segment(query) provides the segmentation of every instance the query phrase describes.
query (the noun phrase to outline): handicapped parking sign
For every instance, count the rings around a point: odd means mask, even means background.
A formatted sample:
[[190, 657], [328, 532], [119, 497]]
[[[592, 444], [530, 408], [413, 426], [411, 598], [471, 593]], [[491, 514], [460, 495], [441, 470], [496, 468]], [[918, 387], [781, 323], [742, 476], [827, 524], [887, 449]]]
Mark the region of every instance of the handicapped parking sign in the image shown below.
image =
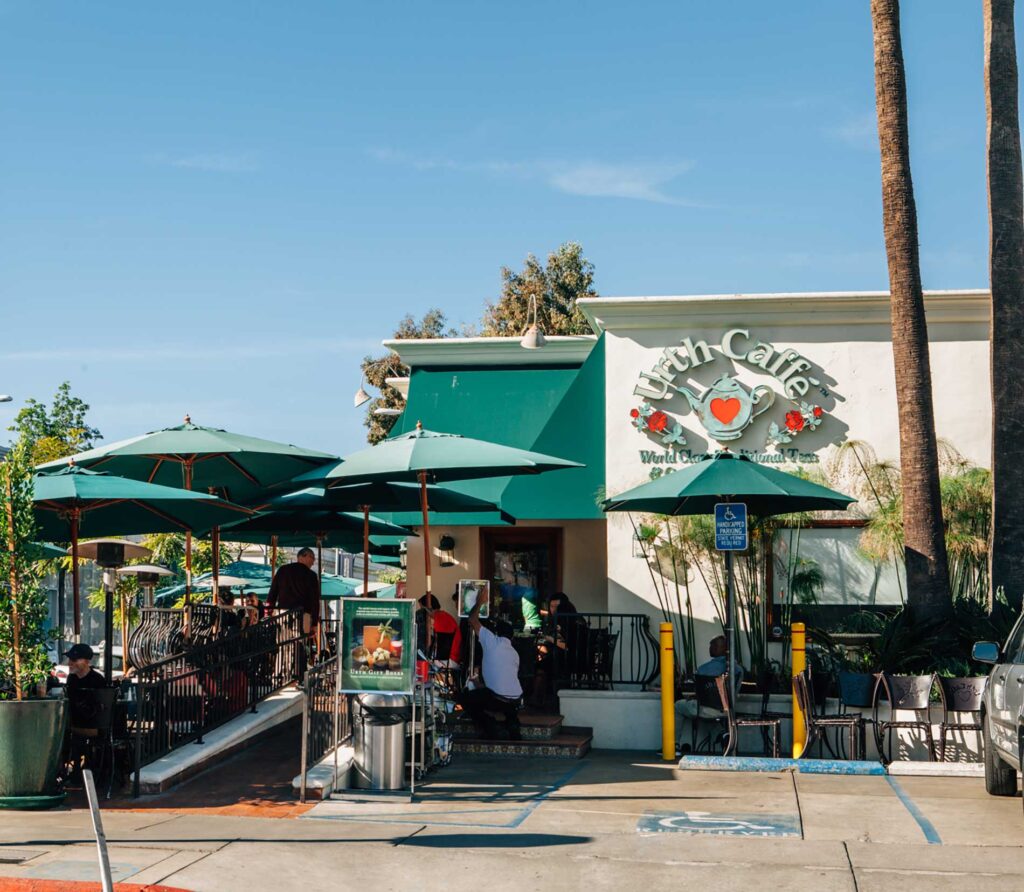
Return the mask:
[[745, 503], [717, 503], [715, 507], [715, 548], [719, 551], [745, 551], [749, 548], [747, 518], [747, 507]]

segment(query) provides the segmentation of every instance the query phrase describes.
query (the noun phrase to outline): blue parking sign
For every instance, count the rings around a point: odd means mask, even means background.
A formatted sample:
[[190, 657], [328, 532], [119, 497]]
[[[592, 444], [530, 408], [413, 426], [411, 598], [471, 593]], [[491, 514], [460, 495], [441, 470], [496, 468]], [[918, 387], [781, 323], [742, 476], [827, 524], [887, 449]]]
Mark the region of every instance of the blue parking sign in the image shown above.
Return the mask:
[[715, 545], [717, 551], [745, 551], [748, 547], [747, 507], [745, 503], [717, 503], [715, 507]]

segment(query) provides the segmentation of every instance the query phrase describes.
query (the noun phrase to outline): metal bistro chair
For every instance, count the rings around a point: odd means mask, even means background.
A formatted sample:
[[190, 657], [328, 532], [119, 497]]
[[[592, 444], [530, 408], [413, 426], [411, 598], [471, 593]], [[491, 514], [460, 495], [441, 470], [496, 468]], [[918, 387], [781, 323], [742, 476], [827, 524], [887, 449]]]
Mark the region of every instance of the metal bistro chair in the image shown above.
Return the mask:
[[[717, 676], [694, 675], [695, 695], [697, 711], [692, 720], [691, 750], [695, 753], [700, 752], [706, 744], [708, 753], [713, 752], [716, 742], [723, 742], [724, 750], [724, 738], [728, 731], [728, 723], [717, 684]], [[718, 733], [709, 732], [698, 748], [699, 727], [702, 722], [708, 722], [718, 726]]]
[[[979, 747], [984, 747], [981, 719], [981, 703], [987, 680], [985, 676], [976, 677], [938, 678], [942, 709], [942, 720], [940, 726], [939, 761], [945, 761], [947, 733], [957, 731], [972, 731], [979, 732]], [[970, 722], [952, 721], [951, 713], [970, 713], [974, 720]], [[984, 751], [979, 754], [984, 758]]]
[[822, 755], [822, 745], [828, 746], [826, 735], [829, 729], [836, 729], [837, 733], [843, 730], [847, 731], [848, 751], [853, 759], [862, 758], [865, 744], [864, 720], [859, 714], [835, 715], [828, 716], [819, 714], [812, 693], [812, 686], [806, 670], [796, 675], [793, 680], [798, 704], [803, 715], [805, 731], [805, 744], [801, 754], [801, 758], [809, 753], [816, 738], [819, 745], [819, 759]]
[[[934, 674], [915, 676], [892, 675], [881, 673], [875, 686], [873, 719], [875, 726], [875, 735], [880, 757], [888, 763], [892, 761], [892, 730], [917, 729], [923, 730], [929, 753], [929, 760], [934, 762], [936, 758], [930, 716], [930, 697], [935, 678]], [[878, 710], [882, 692], [890, 707], [889, 721], [879, 721]], [[897, 712], [911, 712], [914, 717], [909, 720], [899, 720]], [[888, 758], [883, 752], [882, 744], [886, 740], [888, 744]]]
[[[874, 724], [871, 716], [874, 706], [874, 691], [877, 679], [875, 673], [864, 673], [841, 670], [838, 674], [839, 704], [839, 712], [843, 715], [853, 715], [860, 716], [866, 727]], [[864, 748], [862, 743], [862, 757]], [[842, 742], [840, 738], [840, 747]]]
[[771, 754], [773, 758], [778, 758], [780, 746], [781, 718], [767, 718], [737, 714], [733, 708], [732, 701], [729, 693], [726, 674], [714, 677], [722, 710], [725, 714], [728, 730], [728, 742], [723, 753], [724, 757], [735, 753], [738, 754], [739, 734], [739, 729], [743, 727], [755, 727], [764, 729], [771, 734]]

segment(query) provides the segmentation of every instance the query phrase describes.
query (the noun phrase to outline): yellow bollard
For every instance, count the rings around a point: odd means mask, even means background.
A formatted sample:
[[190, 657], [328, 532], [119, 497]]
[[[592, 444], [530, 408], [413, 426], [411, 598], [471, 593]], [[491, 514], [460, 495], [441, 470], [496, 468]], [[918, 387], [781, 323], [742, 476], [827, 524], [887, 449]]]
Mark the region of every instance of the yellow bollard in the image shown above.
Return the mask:
[[673, 628], [672, 623], [660, 623], [661, 692], [663, 761], [675, 761], [676, 756], [674, 683], [674, 651]]
[[[791, 628], [791, 651], [792, 673], [793, 678], [806, 669], [806, 631], [804, 623], [792, 623]], [[792, 697], [793, 734], [792, 755], [794, 759], [800, 758], [806, 744], [806, 733], [803, 714], [799, 706], [794, 682]]]

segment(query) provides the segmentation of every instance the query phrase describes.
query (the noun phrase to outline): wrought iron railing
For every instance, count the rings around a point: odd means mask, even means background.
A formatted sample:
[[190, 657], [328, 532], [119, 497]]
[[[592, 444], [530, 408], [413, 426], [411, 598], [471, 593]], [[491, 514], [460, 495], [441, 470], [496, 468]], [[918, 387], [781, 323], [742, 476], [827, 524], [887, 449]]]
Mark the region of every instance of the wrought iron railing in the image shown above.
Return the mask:
[[338, 662], [336, 657], [332, 657], [312, 667], [306, 673], [303, 686], [305, 697], [303, 725], [300, 800], [305, 801], [307, 771], [329, 752], [350, 739], [352, 732], [350, 717], [350, 696], [337, 693]]
[[130, 665], [141, 668], [182, 653], [190, 647], [206, 645], [217, 637], [218, 607], [206, 604], [196, 604], [185, 608], [142, 608], [139, 622], [129, 637], [127, 653]]
[[546, 645], [552, 655], [553, 671], [556, 688], [585, 689], [610, 689], [617, 685], [638, 685], [643, 688], [657, 677], [659, 670], [659, 646], [650, 629], [649, 616], [641, 614], [596, 613], [559, 614], [556, 621], [550, 618], [547, 633], [554, 641]]
[[257, 623], [138, 670], [134, 693], [134, 714], [131, 724], [134, 740], [134, 794], [139, 795], [140, 768], [181, 745], [194, 741], [201, 744], [204, 734], [250, 709], [255, 712], [256, 703], [298, 679], [305, 662], [306, 638], [303, 634], [301, 612], [289, 611], [276, 614]]

